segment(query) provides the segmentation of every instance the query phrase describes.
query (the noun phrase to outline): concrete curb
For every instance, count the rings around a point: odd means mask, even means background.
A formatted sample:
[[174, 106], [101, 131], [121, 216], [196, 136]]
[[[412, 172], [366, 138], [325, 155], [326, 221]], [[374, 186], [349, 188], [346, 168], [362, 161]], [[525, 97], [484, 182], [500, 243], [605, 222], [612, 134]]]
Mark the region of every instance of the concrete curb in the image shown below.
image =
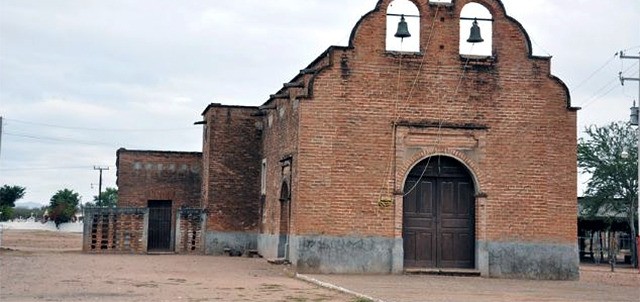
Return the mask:
[[365, 299], [375, 302], [386, 302], [386, 301], [368, 296], [348, 289], [335, 285], [315, 279], [315, 278], [300, 274], [295, 273], [295, 278], [310, 283], [326, 288], [334, 290]]

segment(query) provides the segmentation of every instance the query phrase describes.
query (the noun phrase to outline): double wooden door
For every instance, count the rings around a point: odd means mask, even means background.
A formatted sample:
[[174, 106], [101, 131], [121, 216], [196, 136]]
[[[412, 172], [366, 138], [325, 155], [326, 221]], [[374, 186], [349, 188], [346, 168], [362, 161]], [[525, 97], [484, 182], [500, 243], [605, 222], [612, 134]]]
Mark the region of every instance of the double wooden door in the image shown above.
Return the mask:
[[411, 171], [405, 184], [404, 192], [403, 227], [404, 255], [404, 262], [405, 268], [475, 268], [475, 209], [474, 186], [470, 175], [465, 166], [453, 159], [446, 157], [433, 157], [426, 160], [417, 166]]

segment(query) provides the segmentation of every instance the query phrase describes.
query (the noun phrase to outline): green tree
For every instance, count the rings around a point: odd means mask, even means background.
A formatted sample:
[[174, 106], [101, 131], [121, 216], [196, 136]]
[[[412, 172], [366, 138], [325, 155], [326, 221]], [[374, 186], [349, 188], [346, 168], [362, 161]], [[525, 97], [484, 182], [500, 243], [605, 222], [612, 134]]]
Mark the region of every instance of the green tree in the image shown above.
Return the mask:
[[0, 221], [3, 221], [13, 217], [13, 209], [15, 206], [15, 202], [25, 196], [26, 191], [25, 187], [4, 185], [0, 189]]
[[101, 200], [99, 200], [99, 196], [94, 196], [94, 203], [93, 203], [87, 206], [106, 207], [110, 207], [112, 208], [117, 206], [118, 198], [118, 189], [114, 188], [107, 187], [104, 192], [102, 192], [101, 196]]
[[[594, 216], [599, 213], [606, 213], [612, 215], [622, 215], [626, 217], [632, 238], [636, 237], [635, 222], [638, 204], [637, 198], [638, 178], [638, 167], [637, 136], [629, 123], [617, 122], [602, 127], [592, 126], [585, 128], [586, 136], [578, 140], [578, 167], [582, 169], [582, 173], [588, 173], [591, 177], [586, 186], [584, 210], [587, 215]], [[635, 244], [632, 245], [633, 262], [637, 265]], [[623, 151], [628, 154], [627, 158], [622, 157]]]
[[61, 223], [69, 222], [74, 217], [77, 210], [80, 202], [80, 195], [72, 190], [67, 189], [63, 189], [58, 191], [51, 197], [49, 206], [48, 208], [49, 212], [49, 216], [55, 223], [57, 228]]

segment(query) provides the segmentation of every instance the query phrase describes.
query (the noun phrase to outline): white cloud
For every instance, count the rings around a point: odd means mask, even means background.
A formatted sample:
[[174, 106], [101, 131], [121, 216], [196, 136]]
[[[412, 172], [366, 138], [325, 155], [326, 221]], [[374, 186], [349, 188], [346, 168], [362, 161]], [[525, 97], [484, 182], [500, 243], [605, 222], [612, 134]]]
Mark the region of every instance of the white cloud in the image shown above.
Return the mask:
[[[258, 106], [328, 47], [335, 44], [346, 45], [353, 26], [361, 16], [374, 8], [377, 0], [245, 0], [223, 1], [117, 0], [57, 1], [26, 0], [22, 1], [0, 1], [0, 112], [6, 119], [5, 131], [30, 135], [38, 138], [4, 136], [0, 164], [0, 182], [27, 186], [27, 200], [46, 201], [56, 190], [66, 186], [80, 191], [87, 202], [97, 191], [89, 186], [97, 181], [97, 172], [92, 170], [93, 164], [114, 165], [118, 147], [197, 151], [201, 149], [201, 128], [193, 125], [208, 102]], [[553, 72], [572, 87], [576, 86], [621, 49], [640, 45], [640, 1], [612, 0], [604, 4], [597, 0], [559, 1], [543, 0], [531, 1], [503, 0], [508, 14], [521, 22], [534, 42], [534, 55], [554, 55], [552, 63]], [[617, 87], [597, 98], [580, 114], [580, 125], [627, 119], [635, 84], [631, 82], [627, 90]], [[617, 76], [621, 63], [617, 58], [572, 93], [575, 106], [589, 101], [600, 89]], [[53, 166], [88, 167], [57, 170], [1, 170], [24, 167], [32, 168]], [[115, 170], [105, 173], [106, 183], [115, 184]], [[76, 127], [71, 129], [23, 123], [17, 121]], [[155, 128], [174, 129], [170, 131], [150, 131]], [[112, 129], [112, 131], [94, 131], [89, 128]], [[135, 128], [142, 131], [121, 131]]]

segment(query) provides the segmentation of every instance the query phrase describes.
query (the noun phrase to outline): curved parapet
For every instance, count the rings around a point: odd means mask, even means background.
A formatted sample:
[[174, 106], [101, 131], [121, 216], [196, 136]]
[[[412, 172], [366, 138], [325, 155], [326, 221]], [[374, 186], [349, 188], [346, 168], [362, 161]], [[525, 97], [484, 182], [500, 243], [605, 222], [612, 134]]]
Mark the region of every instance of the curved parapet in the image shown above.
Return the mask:
[[[533, 50], [530, 36], [520, 22], [507, 14], [504, 4], [499, 0], [456, 0], [451, 3], [431, 3], [427, 1], [407, 0], [416, 5], [420, 13], [420, 53], [411, 52], [415, 56], [427, 56], [426, 62], [431, 59], [435, 62], [454, 64], [462, 59], [469, 59], [470, 57], [461, 55], [458, 43], [460, 39], [460, 19], [462, 10], [467, 4], [476, 3], [486, 8], [493, 18], [491, 56], [480, 60], [471, 56], [472, 65], [476, 62], [504, 69], [519, 69], [532, 67], [540, 70], [542, 75], [547, 74], [549, 79], [558, 85], [561, 90], [566, 93], [566, 107], [575, 110], [571, 105], [569, 89], [561, 80], [551, 74], [550, 67], [551, 56], [533, 56]], [[388, 35], [387, 26], [387, 9], [394, 0], [379, 0], [374, 9], [362, 16], [351, 31], [348, 48], [364, 56], [388, 56], [398, 53], [394, 51], [388, 51], [385, 46], [385, 35]]]

